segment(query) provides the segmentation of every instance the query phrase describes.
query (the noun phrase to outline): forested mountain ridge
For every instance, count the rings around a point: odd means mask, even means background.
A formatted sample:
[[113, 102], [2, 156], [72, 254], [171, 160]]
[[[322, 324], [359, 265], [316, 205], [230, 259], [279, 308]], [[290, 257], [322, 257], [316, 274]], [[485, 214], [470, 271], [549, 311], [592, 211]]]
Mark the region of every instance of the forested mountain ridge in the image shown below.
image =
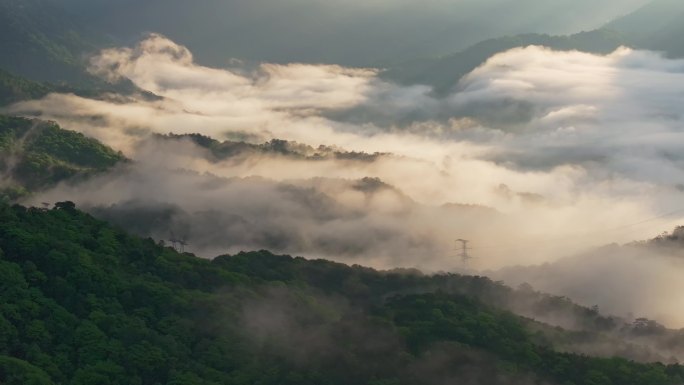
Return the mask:
[[[392, 13], [383, 1], [358, 2], [375, 9], [334, 11], [321, 1], [150, 0], [0, 0], [0, 106], [56, 93], [80, 95], [57, 95], [5, 110], [79, 125], [92, 120], [103, 132], [123, 134], [133, 160], [95, 140], [47, 121], [0, 116], [0, 385], [271, 385], [433, 385], [456, 384], [528, 385], [684, 385], [684, 330], [672, 330], [643, 316], [669, 321], [647, 307], [605, 311], [608, 305], [630, 298], [648, 303], [658, 301], [677, 311], [679, 286], [663, 284], [636, 297], [647, 263], [626, 275], [624, 248], [598, 249], [586, 260], [600, 261], [605, 271], [582, 262], [584, 280], [574, 278], [570, 269], [556, 270], [591, 294], [583, 297], [523, 278], [516, 289], [485, 277], [401, 269], [385, 271], [256, 250], [202, 260], [185, 249], [208, 257], [229, 251], [267, 249], [382, 266], [454, 267], [453, 234], [468, 239], [482, 266], [554, 260], [569, 251], [554, 240], [556, 234], [577, 246], [574, 229], [593, 233], [677, 202], [684, 190], [664, 172], [677, 165], [677, 147], [668, 140], [678, 135], [678, 76], [658, 66], [612, 77], [621, 69], [609, 64], [591, 69], [559, 63], [559, 72], [540, 77], [537, 69], [524, 81], [494, 73], [491, 84], [516, 85], [507, 115], [508, 93], [489, 87], [459, 94], [459, 81], [496, 54], [527, 45], [549, 46], [537, 54], [557, 55], [554, 50], [608, 54], [623, 45], [680, 55], [682, 30], [674, 10], [659, 25], [661, 11], [642, 19], [643, 9], [600, 30], [560, 36], [497, 28], [467, 43], [498, 36], [463, 49], [458, 31], [486, 27], [467, 17], [460, 21], [444, 14], [449, 27], [431, 35], [423, 33], [433, 25], [414, 12]], [[90, 57], [109, 45], [107, 30], [117, 46], [129, 45], [145, 31], [167, 34], [151, 44], [103, 51], [101, 64], [123, 80], [113, 85], [88, 73]], [[684, 228], [632, 248], [682, 251]], [[557, 3], [505, 0], [512, 10], [545, 8], [529, 16], [567, 15]], [[487, 18], [515, 24], [518, 19], [492, 2]], [[635, 290], [613, 290], [611, 278], [624, 280]], [[583, 220], [597, 213], [610, 213], [592, 228]], [[544, 269], [538, 274], [558, 287], [564, 282]], [[495, 124], [499, 118], [516, 122], [510, 133]], [[589, 74], [574, 91], [572, 71]], [[662, 160], [661, 182], [646, 183]], [[66, 4], [85, 10], [78, 18], [68, 13]], [[248, 61], [280, 63], [258, 70]], [[644, 127], [659, 137], [644, 142]], [[596, 294], [612, 290], [613, 294], [600, 303]], [[532, 99], [524, 89], [546, 89]], [[652, 4], [677, 5], [677, 0], [657, 0]], [[550, 242], [534, 254], [529, 246]], [[344, 66], [384, 67], [358, 71]], [[602, 6], [583, 0], [585, 10]], [[410, 37], [381, 32], [396, 29]], [[406, 2], [420, 11], [431, 7]], [[521, 248], [510, 254], [506, 243]], [[159, 92], [159, 98], [135, 85]]]
[[210, 261], [179, 253], [162, 244], [132, 236], [77, 210], [71, 202], [60, 202], [51, 210], [0, 205], [0, 296], [4, 304], [0, 309], [0, 380], [4, 384], [380, 384], [434, 384], [457, 381], [497, 384], [528, 383], [644, 385], [681, 384], [684, 368], [678, 365], [639, 364], [620, 358], [606, 359], [556, 352], [543, 333], [530, 331], [526, 320], [482, 302], [476, 298], [496, 297], [511, 290], [483, 278], [452, 275], [425, 276], [411, 272], [381, 272], [361, 267], [273, 255], [265, 251], [218, 257]]
[[7, 105], [16, 102], [24, 100], [36, 99], [44, 96], [50, 92], [56, 91], [53, 86], [19, 77], [1, 69], [0, 70], [0, 106]]
[[377, 152], [372, 154], [364, 152], [348, 151], [337, 147], [321, 145], [317, 147], [297, 142], [279, 139], [272, 139], [266, 143], [256, 144], [243, 141], [235, 141], [231, 140], [221, 141], [196, 133], [179, 135], [175, 134], [155, 135], [152, 139], [166, 141], [178, 141], [187, 140], [204, 149], [209, 151], [213, 160], [218, 161], [234, 158], [246, 158], [252, 155], [264, 155], [279, 156], [299, 160], [328, 160], [332, 159], [343, 160], [354, 160], [371, 162], [382, 156], [387, 156], [391, 154]]
[[133, 93], [140, 94], [144, 97], [152, 99], [159, 98], [155, 95], [138, 89], [129, 82], [123, 81], [116, 84], [107, 84], [103, 82], [95, 81], [83, 85], [57, 84], [32, 80], [26, 77], [19, 76], [1, 69], [0, 70], [0, 107], [7, 106], [17, 102], [39, 99], [51, 93], [69, 93], [81, 96], [88, 97], [97, 98], [108, 92], [116, 92], [124, 94]]
[[621, 46], [631, 47], [637, 49], [660, 51], [670, 57], [679, 58], [684, 56], [684, 47], [681, 43], [681, 37], [684, 30], [680, 21], [684, 11], [684, 5], [679, 0], [656, 0], [633, 12], [608, 23], [603, 27], [595, 30], [585, 31], [570, 35], [526, 34], [499, 37], [485, 40], [453, 54], [440, 57], [414, 59], [389, 67], [383, 75], [387, 79], [406, 84], [420, 83], [432, 86], [440, 93], [448, 92], [464, 76], [494, 55], [513, 48], [537, 45], [563, 51], [573, 50], [601, 54], [609, 53]]
[[[35, 81], [89, 88], [102, 88], [105, 84], [87, 72], [88, 57], [101, 49], [132, 38], [131, 34], [120, 31], [113, 33], [97, 23], [87, 23], [86, 15], [76, 16], [71, 14], [75, 6], [49, 0], [28, 0], [24, 1], [0, 0], [0, 32], [4, 37], [0, 42], [0, 68], [19, 76]], [[387, 69], [383, 75], [386, 79], [404, 84], [424, 84], [432, 86], [439, 92], [446, 92], [454, 86], [460, 78], [494, 55], [512, 48], [534, 45], [540, 45], [559, 50], [579, 50], [584, 52], [601, 53], [609, 52], [622, 45], [646, 49], [663, 50], [672, 56], [681, 56], [681, 46], [677, 43], [680, 35], [673, 12], [661, 11], [676, 3], [671, 0], [661, 0], [607, 24], [604, 28], [567, 35], [553, 35], [537, 33], [515, 34], [487, 39], [454, 53], [441, 56], [406, 53], [392, 60], [376, 64]], [[125, 14], [130, 18], [138, 17], [130, 9], [141, 6], [133, 2], [123, 2], [119, 5], [109, 2], [89, 3], [87, 8], [100, 16], [113, 14], [120, 18]], [[203, 47], [208, 56], [224, 57], [208, 61], [218, 66], [224, 65], [227, 61], [225, 52], [237, 51], [231, 56], [243, 59], [239, 45], [228, 47], [209, 47], [195, 36], [188, 39]], [[196, 15], [177, 15], [177, 24], [188, 24]], [[147, 3], [144, 7], [147, 19], [157, 10]], [[658, 18], [664, 14], [669, 17], [661, 23], [652, 21], [654, 13]], [[160, 27], [174, 29], [174, 23], [161, 23]], [[132, 34], [138, 38], [143, 34], [141, 30]], [[264, 59], [250, 58], [255, 61], [269, 61]], [[449, 35], [439, 38], [449, 41]], [[644, 25], [654, 26], [664, 24], [660, 27], [644, 27]]]
[[661, 51], [670, 57], [684, 57], [684, 44], [680, 41], [684, 30], [681, 22], [684, 12], [684, 4], [677, 0], [655, 0], [625, 16], [611, 22], [606, 27], [619, 32], [637, 48]]
[[0, 67], [17, 75], [38, 81], [47, 81], [55, 83], [88, 84], [92, 83], [94, 78], [88, 75], [85, 69], [88, 53], [94, 52], [105, 43], [106, 39], [94, 32], [86, 29], [69, 15], [60, 5], [44, 0], [0, 0], [0, 53]]
[[489, 39], [476, 44], [460, 52], [438, 58], [428, 58], [412, 60], [390, 68], [381, 75], [387, 79], [405, 84], [424, 84], [432, 86], [439, 93], [448, 92], [464, 76], [482, 64], [493, 55], [504, 52], [510, 49], [532, 45], [538, 45], [561, 51], [576, 50], [586, 52], [606, 54], [613, 51], [622, 45], [628, 45], [628, 41], [619, 33], [608, 29], [600, 29], [594, 31], [582, 32], [567, 36], [554, 36], [542, 34], [526, 34]]
[[95, 140], [75, 132], [61, 129], [56, 123], [37, 120], [0, 115], [0, 177], [3, 199], [14, 199], [31, 191], [47, 187], [70, 178], [87, 176], [110, 169], [116, 164], [124, 160], [124, 156]]
[[258, 0], [247, 3], [237, 0], [206, 0], [195, 4], [182, 0], [147, 0], [143, 2], [127, 0], [45, 0], [62, 6], [90, 27], [106, 32], [123, 40], [138, 39], [142, 33], [151, 31], [163, 34], [189, 47], [203, 64], [223, 67], [232, 57], [249, 61], [282, 63], [291, 62], [330, 63], [348, 66], [386, 66], [412, 58], [441, 55], [458, 51], [487, 38], [533, 32], [555, 34], [565, 34], [594, 29], [611, 19], [631, 11], [648, 0], [593, 1], [583, 0], [558, 0], [551, 3], [537, 0], [463, 0], [455, 2], [432, 0], [423, 3], [375, 1], [370, 4], [355, 2], [322, 2], [315, 0], [300, 0], [293, 2]]

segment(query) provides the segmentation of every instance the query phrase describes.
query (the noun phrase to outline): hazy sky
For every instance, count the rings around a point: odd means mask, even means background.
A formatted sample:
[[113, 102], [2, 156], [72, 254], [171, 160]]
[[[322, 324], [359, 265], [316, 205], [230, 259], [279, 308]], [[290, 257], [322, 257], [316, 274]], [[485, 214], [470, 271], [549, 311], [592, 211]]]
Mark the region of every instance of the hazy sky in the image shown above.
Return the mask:
[[120, 37], [139, 38], [142, 32], [160, 32], [191, 48], [201, 62], [216, 65], [225, 65], [229, 58], [277, 62], [321, 62], [357, 66], [382, 65], [419, 56], [452, 53], [484, 39], [506, 35], [532, 32], [566, 34], [598, 28], [613, 19], [628, 13], [648, 0], [428, 0], [419, 2], [402, 0], [337, 1], [309, 0], [201, 0], [197, 1], [173, 0], [105, 0], [95, 1], [71, 0], [59, 1], [100, 29], [105, 28]]

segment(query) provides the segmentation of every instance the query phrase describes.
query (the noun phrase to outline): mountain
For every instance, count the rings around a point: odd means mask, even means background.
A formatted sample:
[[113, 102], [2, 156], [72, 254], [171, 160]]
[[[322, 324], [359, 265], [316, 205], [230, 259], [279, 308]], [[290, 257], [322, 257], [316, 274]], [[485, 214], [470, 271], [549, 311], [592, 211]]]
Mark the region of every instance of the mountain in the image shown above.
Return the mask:
[[0, 106], [23, 100], [40, 98], [51, 92], [74, 93], [81, 96], [94, 97], [106, 92], [129, 93], [142, 93], [152, 97], [150, 93], [140, 90], [129, 81], [123, 81], [111, 85], [87, 71], [90, 56], [118, 41], [95, 26], [90, 28], [66, 9], [61, 2], [49, 0], [0, 0]]
[[0, 68], [22, 77], [37, 81], [45, 81], [59, 84], [64, 83], [85, 85], [99, 82], [85, 71], [88, 55], [107, 43], [108, 39], [98, 33], [86, 28], [61, 6], [48, 0], [0, 0], [0, 53]]
[[123, 95], [132, 94], [134, 93], [149, 100], [159, 100], [158, 96], [138, 88], [129, 81], [123, 80], [113, 84], [107, 83], [90, 77], [86, 77], [85, 83], [78, 81], [57, 84], [55, 83], [36, 81], [25, 77], [19, 76], [4, 70], [0, 69], [0, 107], [7, 106], [14, 103], [27, 100], [39, 99], [51, 93], [69, 93], [84, 97], [96, 99], [108, 93], [117, 93]]
[[[525, 283], [545, 292], [566, 295], [583, 304], [595, 304], [608, 313], [631, 318], [637, 318], [646, 316], [670, 325], [682, 325], [684, 321], [677, 306], [682, 288], [681, 275], [684, 270], [684, 236], [682, 227], [678, 227], [673, 231], [649, 240], [622, 245], [609, 245], [555, 261], [533, 266], [510, 266], [487, 275], [513, 285]], [[671, 344], [671, 348], [680, 352], [672, 354], [680, 356], [684, 351], [679, 344]], [[656, 288], [668, 288], [659, 292]], [[617, 298], [613, 293], [621, 293]]]
[[[315, 79], [306, 67], [293, 77], [240, 76], [244, 89], [235, 99], [270, 118], [255, 124], [221, 107], [223, 117], [187, 106], [170, 91], [166, 100], [147, 93], [137, 109], [132, 98], [109, 95], [99, 111], [75, 111], [81, 122], [108, 123], [137, 139], [162, 127], [188, 133], [194, 124], [215, 133], [244, 122], [245, 129], [223, 141], [198, 134], [151, 135], [130, 146], [137, 159], [133, 165], [119, 152], [53, 122], [0, 115], [0, 384], [7, 385], [272, 385], [442, 385], [447, 384], [532, 385], [682, 385], [684, 377], [684, 330], [669, 329], [664, 325], [684, 325], [681, 309], [684, 228], [645, 242], [601, 248], [581, 256], [534, 267], [509, 268], [486, 277], [448, 273], [426, 274], [414, 269], [377, 270], [366, 267], [245, 249], [298, 250], [308, 256], [342, 255], [345, 261], [369, 261], [381, 252], [378, 266], [418, 264], [426, 269], [443, 248], [451, 253], [453, 234], [472, 240], [475, 252], [544, 230], [550, 213], [568, 220], [603, 202], [607, 187], [585, 189], [594, 181], [593, 168], [560, 167], [549, 173], [518, 171], [512, 163], [492, 162], [483, 156], [512, 148], [535, 152], [536, 140], [502, 132], [500, 148], [480, 126], [482, 141], [431, 138], [418, 123], [415, 132], [381, 131], [371, 138], [363, 125], [324, 119], [315, 107], [290, 110], [287, 104], [263, 100], [332, 93], [346, 100], [337, 78]], [[198, 53], [196, 62], [225, 68], [232, 56], [257, 61], [326, 63], [387, 67], [382, 77], [403, 84], [428, 84], [440, 95], [452, 91], [462, 77], [499, 52], [531, 44], [605, 54], [624, 44], [680, 55], [680, 6], [671, 0], [657, 0], [599, 30], [561, 36], [584, 22], [591, 27], [646, 0], [508, 0], [327, 2], [318, 0], [202, 0], [0, 0], [0, 106], [60, 91], [103, 98], [101, 91], [138, 92], [131, 81], [109, 86], [87, 73], [88, 55], [115, 42], [137, 39], [148, 30], [164, 33]], [[249, 135], [255, 125], [282, 137], [314, 129], [319, 142], [365, 147], [386, 140], [385, 148], [425, 157], [391, 164], [394, 154], [358, 152]], [[219, 71], [188, 67], [184, 76], [162, 75], [159, 87], [200, 93], [221, 77]], [[425, 205], [432, 185], [470, 204]], [[372, 80], [352, 92], [373, 105], [375, 88], [387, 88], [390, 100], [394, 86]], [[627, 208], [640, 190], [622, 195], [638, 177], [608, 187]], [[555, 190], [581, 194], [578, 211], [557, 202]], [[236, 250], [212, 259], [197, 258], [211, 250]], [[219, 91], [210, 103], [235, 104]], [[421, 103], [411, 95], [401, 101], [420, 109]], [[542, 139], [565, 142], [565, 131]], [[415, 200], [390, 182], [417, 192]], [[160, 65], [151, 69], [154, 74], [175, 70]], [[471, 230], [484, 245], [459, 229]], [[20, 199], [48, 188], [47, 194]], [[24, 207], [16, 202], [31, 202], [40, 207]], [[341, 82], [356, 84], [353, 74]], [[176, 59], [190, 64], [189, 54]], [[160, 54], [177, 56], [167, 48]]]
[[[682, 31], [676, 20], [684, 11], [676, 0], [658, 0], [610, 23], [604, 29], [594, 30], [604, 18], [614, 18], [643, 4], [645, 0], [634, 0], [616, 5], [607, 0], [600, 4], [569, 2], [550, 7], [533, 0], [527, 0], [523, 3], [499, 0], [487, 4], [469, 1], [451, 7], [441, 3], [415, 9], [408, 5], [390, 6], [390, 14], [379, 14], [379, 9], [320, 4], [310, 0], [281, 5], [263, 0], [248, 4], [235, 1], [214, 0], [192, 5], [179, 0], [135, 2], [128, 0], [112, 1], [0, 0], [0, 59], [0, 68], [30, 80], [77, 86], [102, 86], [102, 82], [85, 72], [88, 56], [105, 47], [138, 39], [151, 31], [165, 34], [194, 51], [200, 63], [224, 67], [234, 58], [252, 61], [330, 63], [352, 66], [379, 66], [387, 68], [386, 78], [404, 83], [425, 83], [444, 91], [492, 55], [515, 47], [535, 44], [563, 50], [572, 49], [604, 53], [626, 43], [646, 48], [664, 50], [673, 55], [684, 53], [677, 39]], [[577, 11], [577, 7], [592, 8], [592, 23], [584, 16], [575, 20], [572, 12], [559, 12], [564, 9]], [[509, 17], [493, 22], [492, 9]], [[591, 30], [573, 35], [561, 35], [579, 29]], [[556, 35], [537, 33], [520, 34], [529, 31], [560, 33]], [[264, 17], [273, 22], [263, 24]]]
[[117, 93], [122, 95], [135, 94], [143, 97], [148, 100], [159, 100], [160, 98], [152, 93], [139, 89], [129, 81], [123, 80], [113, 84], [108, 83], [90, 78], [84, 84], [78, 81], [58, 84], [31, 80], [0, 69], [0, 107], [8, 106], [14, 103], [29, 100], [39, 99], [51, 93], [67, 93], [89, 98], [96, 99], [100, 98], [109, 93]]
[[[561, 315], [566, 309], [582, 309], [565, 301], [549, 302], [550, 296], [530, 296], [484, 278], [453, 275], [424, 276], [414, 271], [381, 272], [357, 266], [351, 267], [330, 262], [273, 255], [265, 251], [221, 256], [209, 262], [148, 239], [137, 238], [77, 210], [71, 202], [58, 202], [52, 210], [0, 205], [0, 379], [3, 384], [188, 384], [423, 384], [466, 383], [509, 384], [514, 383], [656, 385], [681, 383], [684, 368], [678, 365], [642, 364], [619, 358], [606, 359], [556, 351], [545, 334], [549, 329], [569, 340], [578, 336], [519, 316], [494, 305], [526, 297], [550, 315]], [[611, 321], [586, 308], [583, 317], [608, 325]]]
[[44, 0], [62, 8], [82, 24], [105, 35], [124, 41], [137, 40], [146, 32], [159, 32], [186, 46], [195, 53], [199, 62], [207, 65], [225, 67], [233, 58], [259, 62], [291, 62], [328, 63], [349, 66], [386, 66], [418, 57], [430, 57], [456, 52], [485, 39], [531, 32], [555, 34], [566, 34], [598, 28], [606, 21], [627, 13], [644, 4], [646, 0], [559, 0], [552, 3], [540, 0], [462, 0], [458, 1], [428, 0], [422, 3], [399, 1], [372, 0], [368, 2], [328, 2], [316, 0], [252, 0], [207, 0], [192, 3], [182, 0]]
[[123, 155], [107, 147], [93, 139], [87, 138], [82, 134], [61, 129], [56, 123], [0, 115], [0, 185], [2, 198], [11, 200], [35, 190], [47, 187], [68, 179], [83, 178], [109, 169], [124, 159]]
[[[234, 58], [252, 61], [330, 63], [352, 66], [379, 66], [388, 68], [386, 78], [408, 84], [421, 83], [435, 86], [440, 91], [447, 90], [462, 77], [494, 54], [516, 47], [535, 44], [563, 50], [577, 49], [589, 52], [607, 52], [626, 42], [637, 41], [642, 29], [633, 26], [642, 24], [639, 11], [609, 25], [609, 29], [620, 31], [620, 35], [603, 30], [594, 30], [573, 35], [519, 34], [528, 31], [546, 31], [560, 33], [601, 25], [598, 21], [576, 24], [570, 12], [562, 13], [560, 9], [577, 9], [577, 2], [548, 7], [535, 0], [527, 0], [523, 3], [500, 0], [487, 5], [472, 1], [449, 7], [440, 3], [431, 8], [420, 7], [407, 14], [408, 5], [392, 6], [390, 15], [378, 14], [378, 9], [359, 9], [355, 6], [323, 5], [310, 0], [288, 5], [269, 4], [267, 0], [244, 4], [235, 1], [213, 0], [193, 5], [177, 0], [164, 2], [152, 0], [146, 2], [110, 1], [0, 0], [0, 53], [0, 68], [30, 80], [82, 87], [103, 87], [103, 83], [85, 71], [89, 55], [107, 46], [137, 40], [150, 31], [166, 34], [195, 52], [200, 63], [224, 67]], [[581, 4], [593, 8], [593, 18], [601, 14], [618, 16], [618, 8], [628, 12], [644, 1], [635, 0], [619, 5]], [[510, 16], [498, 22], [490, 21], [493, 7]], [[410, 13], [412, 19], [399, 22], [391, 18], [404, 18]], [[662, 28], [661, 35], [676, 28], [676, 23], [670, 28]], [[264, 14], [273, 19], [271, 23], [263, 23]], [[675, 38], [662, 44], [676, 44]], [[629, 24], [630, 17], [637, 20]]]
[[537, 45], [548, 47], [557, 50], [577, 50], [590, 53], [605, 54], [613, 51], [622, 45], [642, 49], [662, 51], [671, 57], [684, 57], [684, 46], [681, 42], [681, 36], [684, 36], [684, 27], [680, 21], [684, 16], [684, 3], [677, 0], [657, 0], [647, 4], [626, 16], [620, 17], [598, 29], [569, 35], [525, 34], [489, 39], [473, 45], [455, 54], [434, 58], [427, 57], [408, 61], [388, 67], [382, 75], [386, 79], [404, 84], [423, 84], [433, 86], [437, 92], [442, 94], [451, 90], [460, 79], [494, 55], [513, 48]]
[[370, 153], [349, 151], [334, 147], [321, 145], [316, 147], [305, 144], [279, 139], [273, 139], [265, 143], [259, 144], [248, 143], [244, 141], [220, 141], [204, 135], [195, 133], [178, 135], [174, 134], [162, 135], [155, 135], [151, 140], [174, 142], [187, 140], [200, 147], [209, 151], [211, 160], [218, 161], [236, 158], [246, 158], [256, 155], [280, 156], [295, 160], [328, 160], [332, 159], [343, 160], [354, 160], [371, 162], [382, 156], [391, 156], [386, 153]]
[[53, 86], [38, 82], [29, 80], [12, 74], [6, 71], [0, 69], [0, 107], [5, 105], [24, 100], [36, 99], [56, 90]]
[[661, 51], [665, 52], [669, 57], [684, 57], [684, 45], [681, 40], [684, 35], [684, 25], [680, 22], [684, 16], [684, 3], [677, 0], [655, 0], [635, 11], [610, 23], [606, 27], [619, 32], [630, 42], [638, 48]]
[[433, 86], [438, 93], [445, 93], [452, 89], [462, 77], [476, 68], [494, 55], [518, 47], [537, 45], [548, 47], [557, 50], [578, 50], [588, 52], [605, 54], [613, 51], [627, 42], [619, 33], [606, 29], [601, 29], [567, 36], [554, 36], [539, 34], [525, 34], [486, 40], [476, 44], [460, 52], [447, 56], [436, 58], [428, 58], [410, 61], [390, 68], [382, 74], [384, 78], [404, 84], [423, 84]]

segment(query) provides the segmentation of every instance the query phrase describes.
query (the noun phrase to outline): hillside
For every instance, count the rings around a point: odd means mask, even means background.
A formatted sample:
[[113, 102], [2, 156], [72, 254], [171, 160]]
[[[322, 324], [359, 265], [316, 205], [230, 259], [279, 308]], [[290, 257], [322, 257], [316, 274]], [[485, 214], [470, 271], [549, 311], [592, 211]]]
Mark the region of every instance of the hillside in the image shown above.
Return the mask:
[[684, 45], [681, 38], [684, 33], [684, 25], [680, 22], [684, 16], [684, 3], [678, 0], [655, 0], [635, 11], [610, 23], [606, 27], [617, 31], [624, 36], [633, 45], [639, 48], [662, 51], [671, 57], [684, 57]]
[[174, 134], [156, 135], [152, 139], [171, 142], [187, 140], [210, 152], [212, 160], [219, 161], [234, 158], [246, 158], [256, 155], [280, 156], [297, 160], [327, 160], [331, 159], [364, 161], [371, 162], [382, 156], [387, 156], [391, 154], [381, 153], [371, 153], [348, 151], [335, 147], [321, 145], [317, 147], [291, 141], [275, 139], [259, 144], [255, 144], [242, 141], [219, 141], [210, 137], [195, 133], [178, 135]]
[[0, 162], [2, 197], [10, 200], [34, 190], [47, 187], [70, 178], [85, 177], [108, 169], [124, 159], [122, 155], [96, 141], [78, 133], [61, 129], [56, 123], [0, 115]]
[[486, 303], [485, 298], [502, 300], [514, 291], [483, 278], [452, 275], [425, 276], [409, 271], [387, 272], [259, 252], [217, 257], [214, 261], [202, 260], [147, 239], [136, 238], [76, 210], [71, 202], [60, 202], [51, 210], [0, 205], [0, 295], [4, 304], [0, 309], [0, 380], [4, 384], [351, 384], [435, 384], [472, 381], [490, 384], [525, 383], [651, 385], [680, 383], [684, 370], [680, 365], [640, 364], [617, 358], [606, 359], [556, 352], [543, 334], [530, 328], [530, 321]]
[[0, 70], [0, 107], [5, 105], [24, 100], [37, 99], [55, 90], [54, 87], [41, 83], [29, 80], [12, 74], [1, 69]]
[[594, 29], [614, 18], [632, 11], [647, 0], [592, 1], [586, 0], [559, 0], [552, 2], [536, 0], [464, 0], [456, 1], [430, 0], [420, 3], [398, 1], [348, 2], [323, 2], [315, 0], [281, 1], [255, 0], [250, 2], [213, 0], [192, 3], [182, 0], [148, 0], [143, 2], [127, 0], [45, 0], [62, 6], [90, 27], [125, 40], [138, 39], [143, 32], [158, 32], [191, 48], [201, 63], [223, 67], [232, 57], [250, 61], [328, 63], [350, 66], [386, 66], [418, 57], [429, 57], [456, 52], [485, 39], [531, 32], [555, 34], [565, 34]]
[[678, 0], [655, 0], [626, 15], [615, 19], [599, 29], [563, 36], [554, 36], [546, 34], [522, 34], [489, 39], [473, 45], [457, 53], [437, 58], [426, 58], [409, 61], [388, 68], [383, 77], [405, 84], [413, 84], [418, 83], [433, 86], [440, 94], [448, 91], [464, 76], [496, 54], [513, 48], [534, 45], [539, 45], [558, 50], [577, 50], [585, 52], [604, 54], [611, 52], [622, 45], [649, 50], [662, 51], [670, 57], [684, 57], [684, 45], [681, 40], [684, 30], [684, 24], [680, 23], [684, 15], [684, 3]]
[[0, 0], [0, 385], [684, 385], [684, 143], [681, 139], [684, 117], [684, 0], [429, 0], [425, 1], [217, 0]]
[[[324, 35], [333, 41], [318, 48], [320, 41], [302, 42], [299, 50], [281, 49], [305, 37], [302, 31], [293, 30], [279, 31], [287, 42], [277, 45], [263, 41], [257, 45], [254, 38], [245, 39], [234, 34], [234, 29], [250, 29], [238, 23], [222, 25], [221, 21], [211, 24], [218, 31], [196, 31], [199, 17], [208, 18], [228, 5], [214, 1], [200, 6], [194, 5], [191, 13], [181, 1], [167, 9], [175, 14], [169, 18], [157, 18], [159, 4], [151, 3], [142, 5], [134, 2], [96, 2], [40, 0], [15, 1], [0, 0], [0, 53], [0, 68], [22, 77], [35, 81], [89, 88], [103, 88], [105, 84], [85, 71], [88, 56], [102, 48], [137, 38], [150, 31], [167, 34], [197, 51], [200, 62], [224, 67], [231, 57], [250, 61], [290, 62], [294, 61], [335, 63], [353, 66], [383, 66], [389, 68], [384, 75], [387, 79], [405, 84], [419, 83], [435, 86], [439, 92], [447, 91], [463, 76], [495, 54], [516, 47], [531, 45], [544, 45], [555, 49], [605, 53], [625, 44], [665, 50], [674, 54], [679, 52], [677, 19], [669, 16], [663, 20], [676, 20], [658, 28], [642, 27], [662, 24], [652, 21], [654, 13], [662, 17], [664, 6], [647, 6], [609, 24], [606, 28], [568, 35], [554, 35], [534, 33], [519, 34], [521, 26], [503, 28], [499, 34], [482, 34], [481, 28], [462, 22], [443, 27], [424, 36], [404, 39], [404, 44], [387, 43], [386, 39], [393, 34], [406, 34], [402, 27], [391, 24], [376, 30], [376, 21], [365, 27], [376, 40], [348, 39], [342, 44], [337, 37]], [[232, 43], [207, 44], [207, 36], [217, 33]], [[360, 32], [355, 29], [339, 33], [354, 36]], [[269, 34], [260, 38], [277, 39], [280, 34]], [[464, 46], [468, 47], [456, 53], [437, 57], [443, 53], [453, 52]], [[544, 10], [560, 18], [552, 8]], [[473, 44], [485, 37], [507, 35], [495, 37]], [[318, 40], [322, 34], [312, 34]], [[425, 52], [427, 46], [435, 46]], [[257, 8], [244, 12], [255, 12]]]
[[[684, 228], [678, 227], [671, 232], [665, 233], [655, 238], [623, 245], [612, 244], [541, 264], [528, 266], [509, 266], [487, 274], [493, 278], [502, 280], [511, 285], [527, 283], [539, 290], [549, 293], [562, 293], [581, 303], [598, 306], [605, 312], [636, 318], [647, 316], [661, 323], [672, 325], [682, 325], [678, 306], [671, 305], [679, 299], [681, 291], [681, 274], [684, 263]], [[684, 333], [666, 333], [662, 326], [655, 324], [649, 328], [658, 350], [667, 356], [672, 355], [684, 358]], [[653, 287], [664, 287], [668, 289], [661, 292], [657, 292]], [[615, 298], [614, 293], [621, 293], [619, 297]]]
[[0, 53], [0, 67], [17, 75], [38, 81], [47, 81], [55, 83], [86, 84], [98, 83], [95, 79], [87, 74], [84, 70], [88, 53], [94, 52], [108, 41], [102, 35], [85, 28], [59, 5], [46, 0], [0, 0]]
[[534, 45], [544, 46], [557, 50], [577, 50], [595, 53], [609, 53], [627, 42], [619, 34], [607, 29], [601, 29], [588, 32], [583, 32], [567, 36], [555, 36], [540, 34], [525, 34], [486, 40], [455, 54], [437, 58], [428, 58], [411, 61], [397, 66], [391, 67], [382, 74], [384, 78], [404, 84], [423, 84], [433, 86], [438, 93], [448, 92], [464, 76], [482, 64], [489, 58], [498, 53], [504, 52], [513, 48]]

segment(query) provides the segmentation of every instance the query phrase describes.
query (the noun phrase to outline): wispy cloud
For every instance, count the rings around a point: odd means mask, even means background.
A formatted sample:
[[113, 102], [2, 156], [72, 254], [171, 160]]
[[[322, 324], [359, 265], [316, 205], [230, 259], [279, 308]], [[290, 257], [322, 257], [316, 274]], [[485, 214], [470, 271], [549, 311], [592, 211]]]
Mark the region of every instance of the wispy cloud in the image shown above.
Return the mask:
[[[455, 93], [443, 99], [433, 98], [426, 87], [401, 87], [378, 79], [376, 70], [297, 64], [215, 69], [196, 64], [189, 50], [155, 34], [134, 47], [106, 50], [92, 60], [92, 71], [112, 80], [124, 77], [161, 98], [109, 95], [96, 100], [60, 94], [11, 106], [10, 112], [43, 116], [98, 138], [136, 159], [129, 168], [75, 187], [62, 186], [35, 199], [71, 199], [121, 217], [128, 207], [157, 207], [170, 218], [164, 226], [151, 223], [144, 230], [162, 238], [171, 225], [193, 234], [196, 250], [208, 254], [247, 248], [267, 247], [279, 251], [372, 264], [383, 267], [402, 265], [438, 269], [460, 265], [453, 255], [453, 238], [472, 238], [480, 268], [550, 260], [596, 244], [647, 237], [673, 225], [677, 217], [666, 217], [620, 231], [604, 232], [676, 208], [681, 198], [680, 104], [684, 82], [683, 62], [665, 59], [653, 53], [621, 49], [607, 56], [526, 47], [497, 55], [463, 79]], [[321, 144], [357, 151], [389, 153], [372, 161], [295, 159], [269, 154], [217, 161], [190, 141], [156, 141], [150, 133], [199, 133], [219, 139], [245, 138], [256, 142], [279, 138], [317, 146]], [[378, 178], [386, 184], [370, 192], [359, 187], [365, 177]], [[168, 218], [156, 211], [152, 216]]]

